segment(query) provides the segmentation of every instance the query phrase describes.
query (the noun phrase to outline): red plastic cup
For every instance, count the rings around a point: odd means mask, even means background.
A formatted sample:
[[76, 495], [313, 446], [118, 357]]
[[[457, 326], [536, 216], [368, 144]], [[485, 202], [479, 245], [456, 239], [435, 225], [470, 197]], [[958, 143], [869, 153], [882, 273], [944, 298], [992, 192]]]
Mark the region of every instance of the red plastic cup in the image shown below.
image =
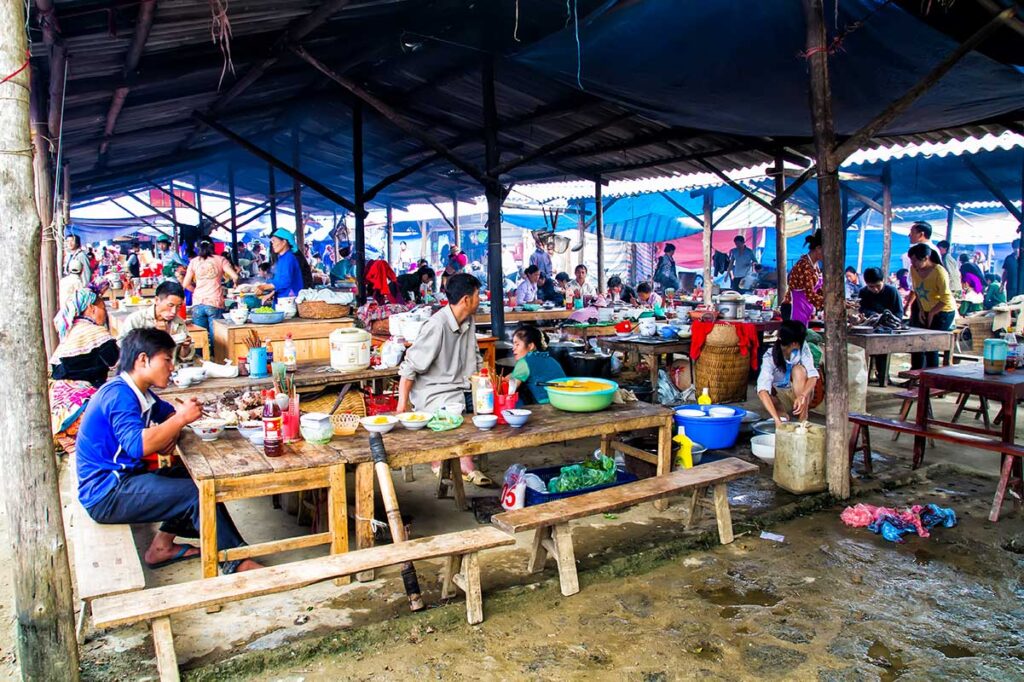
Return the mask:
[[517, 406], [518, 396], [516, 393], [511, 395], [495, 395], [495, 412], [498, 420], [497, 424], [507, 424], [502, 414], [502, 410], [513, 409]]

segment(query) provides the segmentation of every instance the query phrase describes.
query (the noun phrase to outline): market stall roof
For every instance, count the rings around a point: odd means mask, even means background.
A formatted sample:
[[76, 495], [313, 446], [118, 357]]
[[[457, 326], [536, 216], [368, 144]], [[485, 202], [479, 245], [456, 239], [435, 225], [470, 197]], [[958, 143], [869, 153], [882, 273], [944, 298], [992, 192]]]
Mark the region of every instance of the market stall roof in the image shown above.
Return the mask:
[[[295, 44], [391, 106], [477, 167], [483, 166], [481, 52], [497, 51], [496, 82], [502, 160], [529, 157], [503, 175], [504, 182], [587, 177], [632, 178], [703, 170], [698, 161], [711, 158], [720, 169], [746, 168], [769, 162], [782, 144], [797, 162], [809, 156], [806, 72], [798, 53], [802, 46], [803, 21], [799, 2], [611, 2], [576, 0], [568, 5], [542, 0], [500, 3], [465, 0], [257, 0], [231, 5], [217, 18], [232, 36], [221, 44], [211, 43], [211, 4], [200, 0], [110, 4], [86, 0], [55, 0], [53, 12], [34, 11], [32, 26], [54, 30], [70, 55], [64, 109], [62, 158], [70, 163], [74, 198], [89, 198], [200, 171], [202, 181], [223, 188], [228, 162], [233, 160], [239, 192], [254, 195], [268, 192], [267, 166], [192, 117], [197, 111], [346, 197], [352, 198], [352, 97], [288, 49]], [[942, 58], [955, 41], [895, 4], [864, 0], [839, 4], [839, 27], [877, 8], [863, 28], [847, 36], [834, 58], [838, 116], [843, 130], [879, 110]], [[928, 131], [907, 139], [969, 137], [1020, 123], [1024, 75], [983, 52], [971, 55], [890, 129], [897, 132]], [[426, 197], [480, 194], [480, 184], [364, 106], [367, 187], [420, 161], [420, 169], [378, 193], [373, 201], [400, 204]], [[33, 64], [41, 80], [62, 83], [61, 73], [49, 74], [48, 49], [33, 28]], [[302, 197], [309, 206], [328, 208], [323, 196], [307, 188]], [[580, 37], [581, 75], [576, 79], [575, 34]], [[289, 190], [290, 179], [276, 173], [277, 191]]]

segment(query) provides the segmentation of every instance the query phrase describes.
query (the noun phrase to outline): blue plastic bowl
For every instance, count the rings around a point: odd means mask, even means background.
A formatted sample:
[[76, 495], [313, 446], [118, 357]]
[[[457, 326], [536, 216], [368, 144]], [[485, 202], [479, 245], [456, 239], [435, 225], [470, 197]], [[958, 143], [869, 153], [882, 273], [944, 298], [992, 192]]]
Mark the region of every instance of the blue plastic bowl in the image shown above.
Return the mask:
[[[725, 449], [733, 447], [737, 440], [742, 420], [746, 413], [744, 409], [726, 405], [710, 405], [706, 406], [686, 405], [683, 409], [699, 409], [706, 413], [704, 417], [690, 417], [680, 416], [678, 408], [674, 414], [674, 423], [685, 428], [686, 436], [693, 441], [700, 443], [708, 449]], [[721, 407], [734, 410], [734, 417], [713, 417], [706, 415], [712, 407]]]
[[285, 316], [284, 312], [263, 313], [249, 312], [249, 322], [255, 324], [274, 324], [282, 322]]

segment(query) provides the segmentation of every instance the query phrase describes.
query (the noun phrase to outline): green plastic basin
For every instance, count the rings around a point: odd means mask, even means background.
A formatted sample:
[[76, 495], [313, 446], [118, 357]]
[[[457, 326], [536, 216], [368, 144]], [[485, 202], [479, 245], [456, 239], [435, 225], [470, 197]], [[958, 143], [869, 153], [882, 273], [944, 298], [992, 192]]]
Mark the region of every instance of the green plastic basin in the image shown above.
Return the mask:
[[572, 377], [555, 381], [584, 381], [601, 383], [606, 385], [607, 389], [585, 392], [560, 390], [557, 386], [548, 386], [547, 391], [550, 403], [554, 407], [563, 411], [576, 412], [594, 412], [606, 409], [612, 402], [615, 393], [619, 388], [617, 383], [608, 379], [584, 377]]

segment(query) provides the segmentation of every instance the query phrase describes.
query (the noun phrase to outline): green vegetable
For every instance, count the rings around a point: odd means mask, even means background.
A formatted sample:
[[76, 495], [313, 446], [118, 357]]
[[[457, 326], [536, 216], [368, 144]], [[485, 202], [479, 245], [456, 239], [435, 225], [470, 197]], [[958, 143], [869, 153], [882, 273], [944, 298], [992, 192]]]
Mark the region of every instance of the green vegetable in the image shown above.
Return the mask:
[[548, 493], [559, 493], [573, 491], [613, 482], [616, 480], [616, 471], [614, 459], [602, 455], [598, 458], [588, 460], [580, 464], [562, 467], [559, 476], [551, 479], [548, 483]]
[[273, 307], [267, 306], [262, 306], [251, 311], [255, 313], [272, 313], [277, 312]]

